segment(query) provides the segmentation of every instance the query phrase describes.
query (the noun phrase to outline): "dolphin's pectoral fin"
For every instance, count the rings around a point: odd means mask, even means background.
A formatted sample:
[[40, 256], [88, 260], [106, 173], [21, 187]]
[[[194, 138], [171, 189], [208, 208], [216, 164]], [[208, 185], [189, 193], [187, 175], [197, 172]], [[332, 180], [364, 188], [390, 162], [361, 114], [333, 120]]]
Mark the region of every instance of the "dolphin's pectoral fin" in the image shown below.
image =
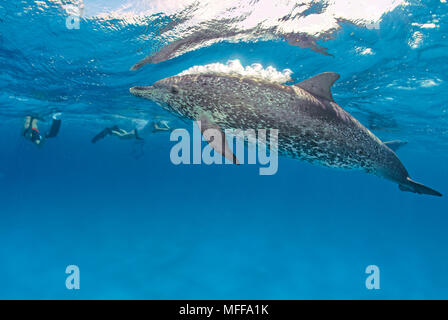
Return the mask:
[[418, 183], [414, 181], [408, 177], [404, 183], [399, 184], [399, 188], [402, 192], [403, 191], [411, 192], [419, 194], [425, 194], [430, 195], [437, 196], [441, 197], [443, 195], [441, 193], [422, 184]]
[[393, 140], [394, 141], [390, 141], [382, 142], [393, 151], [395, 152], [396, 151], [400, 148], [408, 143], [407, 141]]
[[334, 102], [331, 92], [331, 87], [337, 79], [339, 79], [340, 75], [336, 73], [330, 72], [325, 72], [327, 73], [322, 73], [294, 85], [299, 87], [318, 97], [326, 99]]
[[210, 120], [210, 119], [207, 115], [203, 114], [200, 119], [196, 121], [199, 128], [203, 137], [214, 150], [235, 164], [240, 164], [240, 163], [230, 148], [224, 132], [220, 127]]

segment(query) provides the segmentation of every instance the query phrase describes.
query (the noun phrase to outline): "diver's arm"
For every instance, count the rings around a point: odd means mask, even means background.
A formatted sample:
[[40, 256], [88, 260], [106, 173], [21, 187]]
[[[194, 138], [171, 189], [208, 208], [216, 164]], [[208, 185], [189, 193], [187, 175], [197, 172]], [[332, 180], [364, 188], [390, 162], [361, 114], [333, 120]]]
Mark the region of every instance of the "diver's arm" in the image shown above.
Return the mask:
[[119, 137], [122, 137], [124, 135], [122, 131], [120, 130], [113, 130], [112, 129], [111, 134], [115, 135]]
[[160, 130], [160, 128], [157, 123], [154, 123], [154, 129], [156, 130]]

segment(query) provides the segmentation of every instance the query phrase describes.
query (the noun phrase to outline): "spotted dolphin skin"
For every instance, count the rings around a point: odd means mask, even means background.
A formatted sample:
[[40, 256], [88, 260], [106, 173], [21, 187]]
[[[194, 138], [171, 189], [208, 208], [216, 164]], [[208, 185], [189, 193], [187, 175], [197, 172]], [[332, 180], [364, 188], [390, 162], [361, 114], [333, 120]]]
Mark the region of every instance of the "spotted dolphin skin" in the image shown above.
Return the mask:
[[205, 113], [211, 121], [222, 129], [278, 129], [278, 152], [283, 155], [334, 168], [361, 169], [397, 183], [400, 190], [423, 194], [442, 196], [436, 191], [412, 180], [407, 171], [393, 150], [403, 144], [396, 141], [384, 143], [334, 101], [331, 92], [331, 86], [340, 76], [335, 73], [323, 73], [293, 85], [286, 85], [241, 75], [217, 73], [200, 73], [179, 75], [163, 79], [150, 86], [133, 87], [129, 90], [134, 95], [152, 100], [173, 112], [188, 119], [199, 120]]

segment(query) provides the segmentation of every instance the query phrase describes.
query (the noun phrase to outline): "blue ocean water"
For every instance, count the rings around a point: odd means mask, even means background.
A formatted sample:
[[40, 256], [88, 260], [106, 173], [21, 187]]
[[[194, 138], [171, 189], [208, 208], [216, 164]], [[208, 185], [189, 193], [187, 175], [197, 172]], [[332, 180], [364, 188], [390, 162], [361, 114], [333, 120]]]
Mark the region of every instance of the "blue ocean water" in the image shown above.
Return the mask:
[[[169, 17], [154, 13], [135, 22], [95, 15], [105, 4], [100, 1], [84, 1], [84, 8], [92, 14], [81, 18], [79, 29], [67, 29], [64, 7], [69, 1], [25, 1], [3, 2], [0, 6], [0, 147], [0, 299], [448, 299], [447, 209], [448, 177], [447, 83], [448, 5], [445, 1], [408, 2], [382, 14], [376, 28], [367, 28], [350, 21], [338, 21], [339, 29], [331, 31], [331, 37], [317, 41], [330, 55], [293, 45], [281, 39], [232, 42], [221, 41], [133, 71], [128, 68], [163, 45], [155, 35]], [[441, 198], [401, 192], [395, 184], [361, 172], [328, 169], [280, 156], [277, 175], [259, 176], [257, 165], [173, 165], [170, 160], [171, 141], [168, 133], [146, 133], [144, 143], [107, 138], [96, 144], [90, 144], [91, 138], [105, 127], [116, 124], [127, 129], [158, 119], [168, 119], [174, 125], [192, 130], [192, 126], [175, 118], [152, 102], [131, 96], [129, 87], [150, 84], [194, 66], [218, 62], [223, 63], [238, 58], [244, 66], [256, 63], [281, 69], [292, 69], [294, 83], [322, 72], [333, 71], [342, 75], [332, 89], [335, 100], [384, 141], [398, 139], [409, 142], [398, 154], [413, 178], [443, 193]], [[40, 128], [49, 128], [51, 114], [61, 112], [62, 125], [60, 134], [39, 149], [21, 136], [24, 116], [33, 114], [42, 118]], [[370, 265], [377, 265], [382, 273], [380, 290], [367, 290], [365, 268]], [[65, 285], [67, 265], [77, 265], [80, 269], [80, 290], [68, 290]], [[322, 0], [320, 10], [329, 4]]]

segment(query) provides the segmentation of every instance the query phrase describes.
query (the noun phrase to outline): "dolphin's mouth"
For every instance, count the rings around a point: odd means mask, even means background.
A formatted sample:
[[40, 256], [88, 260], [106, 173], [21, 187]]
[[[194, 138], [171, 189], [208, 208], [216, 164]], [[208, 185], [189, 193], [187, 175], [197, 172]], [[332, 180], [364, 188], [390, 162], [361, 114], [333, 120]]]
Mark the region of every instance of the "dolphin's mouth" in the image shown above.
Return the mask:
[[150, 91], [151, 93], [152, 86], [135, 86], [130, 88], [130, 93], [137, 96], [140, 96], [146, 93], [147, 95]]

